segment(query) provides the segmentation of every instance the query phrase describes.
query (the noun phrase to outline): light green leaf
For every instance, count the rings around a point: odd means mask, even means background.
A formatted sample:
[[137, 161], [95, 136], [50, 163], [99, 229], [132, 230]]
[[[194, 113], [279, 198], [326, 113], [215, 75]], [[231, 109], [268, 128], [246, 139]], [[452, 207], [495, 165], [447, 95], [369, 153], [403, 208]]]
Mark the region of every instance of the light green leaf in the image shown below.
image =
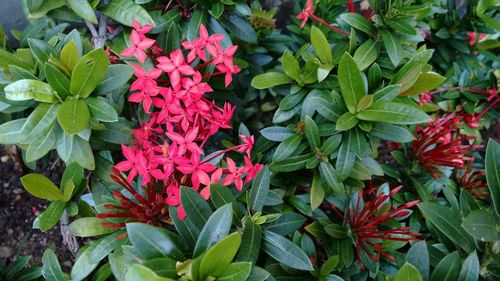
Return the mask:
[[360, 71], [356, 63], [351, 56], [347, 53], [345, 53], [339, 62], [338, 77], [343, 99], [350, 113], [356, 113], [356, 108], [358, 104], [362, 97], [366, 95], [366, 91], [363, 79]]
[[202, 257], [199, 270], [200, 270], [201, 278], [199, 279], [204, 280], [208, 275], [217, 277], [221, 275], [225, 270], [231, 262], [235, 256], [240, 246], [241, 242], [241, 237], [239, 233], [235, 232], [226, 237], [220, 241], [207, 251]]
[[233, 218], [233, 210], [232, 205], [233, 204], [229, 203], [219, 208], [212, 214], [203, 228], [199, 236], [193, 253], [193, 257], [197, 257], [204, 253], [208, 249], [218, 242], [226, 236], [227, 236], [230, 230]]
[[369, 67], [378, 57], [380, 51], [380, 47], [379, 43], [370, 39], [366, 41], [355, 51], [353, 58], [354, 60], [357, 64], [360, 70], [363, 70]]
[[42, 258], [42, 274], [46, 281], [64, 281], [66, 280], [60, 266], [56, 255], [53, 251], [53, 250], [49, 248], [45, 250], [45, 251]]
[[51, 86], [47, 83], [38, 80], [22, 79], [8, 85], [4, 88], [5, 98], [12, 101], [22, 101], [34, 99], [38, 101], [51, 103], [56, 101], [56, 98], [54, 94], [54, 91]]
[[127, 223], [126, 227], [128, 236], [138, 255], [144, 259], [148, 259], [162, 257], [170, 257], [179, 260], [183, 260], [186, 258], [170, 236], [169, 232], [161, 228], [142, 223]]
[[68, 99], [61, 105], [59, 109], [57, 114], [57, 118], [59, 123], [66, 133], [70, 135], [74, 135], [82, 131], [89, 126], [90, 116], [89, 108], [86, 103], [82, 100], [72, 99]]
[[26, 190], [31, 194], [36, 197], [49, 200], [63, 200], [63, 194], [61, 190], [48, 178], [40, 174], [36, 174], [32, 173], [24, 176], [20, 178], [21, 182]]
[[364, 111], [357, 113], [356, 116], [359, 119], [367, 121], [372, 121], [389, 123], [402, 125], [423, 123], [429, 121], [430, 117], [424, 112], [419, 109], [419, 108], [401, 103], [380, 101], [375, 103], [370, 107]]
[[24, 136], [20, 134], [21, 129], [24, 125], [27, 120], [27, 118], [22, 118], [14, 120], [7, 122], [6, 122], [0, 125], [0, 143], [3, 144], [16, 144], [21, 142], [21, 140]]
[[75, 66], [72, 72], [70, 87], [70, 91], [71, 95], [78, 96], [82, 98], [87, 98], [103, 80], [106, 76], [109, 60], [104, 50], [99, 48], [92, 51], [82, 57]]
[[75, 236], [82, 237], [89, 237], [102, 235], [114, 232], [116, 230], [111, 228], [103, 227], [102, 224], [105, 220], [95, 217], [84, 217], [78, 219], [74, 221], [69, 225], [69, 229]]
[[398, 66], [401, 61], [403, 57], [402, 48], [399, 37], [397, 35], [390, 32], [386, 30], [381, 30], [379, 31], [380, 33], [386, 50], [392, 63], [394, 66]]
[[72, 40], [70, 40], [61, 50], [60, 59], [63, 64], [71, 71], [72, 71], [77, 64], [79, 59], [78, 50], [76, 43]]
[[154, 21], [149, 14], [146, 9], [141, 6], [136, 4], [131, 0], [110, 0], [108, 4], [101, 10], [102, 13], [116, 21], [124, 25], [132, 27], [132, 20], [134, 19], [138, 21], [141, 25], [150, 24], [154, 25]]
[[251, 86], [257, 89], [265, 89], [280, 85], [291, 83], [292, 79], [286, 75], [282, 73], [276, 72], [266, 72], [268, 73], [261, 74], [254, 77], [251, 82]]
[[405, 263], [398, 271], [395, 277], [394, 281], [421, 281], [423, 280], [420, 272], [412, 265], [408, 263]]
[[310, 35], [310, 39], [315, 52], [319, 58], [322, 63], [327, 65], [329, 66], [333, 66], [333, 60], [332, 51], [326, 37], [325, 36], [321, 31], [320, 29], [313, 25], [311, 29]]
[[88, 97], [85, 101], [87, 104], [91, 115], [98, 120], [104, 122], [114, 122], [118, 121], [118, 115], [114, 107], [110, 104], [103, 98], [98, 98]]
[[464, 262], [460, 271], [459, 277], [457, 281], [477, 281], [479, 277], [480, 269], [480, 264], [478, 256], [476, 251], [474, 251], [466, 258]]
[[306, 137], [307, 140], [310, 146], [313, 151], [316, 149], [321, 147], [320, 139], [319, 130], [316, 124], [313, 119], [312, 119], [308, 116], [306, 116], [304, 122], [304, 129]]
[[132, 76], [134, 71], [132, 67], [128, 65], [124, 64], [113, 64], [108, 67], [106, 75], [103, 81], [99, 84], [95, 90], [96, 94], [105, 94], [117, 89], [118, 89], [128, 82]]
[[236, 262], [238, 263], [233, 263], [228, 266], [225, 271], [221, 273], [221, 274], [217, 279], [217, 281], [234, 281], [247, 280], [248, 276], [249, 276], [252, 269], [252, 263], [248, 262]]
[[39, 222], [40, 230], [44, 232], [54, 227], [59, 221], [59, 220], [63, 213], [66, 206], [66, 203], [65, 203], [61, 201], [54, 201], [49, 205], [47, 209], [40, 214], [39, 218]]
[[313, 178], [311, 186], [310, 195], [310, 201], [311, 209], [314, 210], [319, 207], [322, 203], [324, 199], [325, 195], [325, 191], [323, 189], [319, 173], [315, 171]]
[[298, 82], [302, 82], [301, 76], [301, 69], [298, 61], [297, 60], [289, 50], [286, 50], [283, 55], [282, 58], [282, 68], [286, 75]]
[[476, 239], [485, 242], [493, 242], [500, 241], [500, 231], [498, 227], [500, 225], [500, 221], [490, 212], [486, 210], [482, 209], [478, 209], [470, 212], [469, 215], [464, 218], [462, 225], [465, 230]]
[[133, 264], [127, 271], [126, 275], [125, 276], [125, 281], [174, 281], [173, 279], [161, 277], [156, 274], [155, 272], [148, 268], [142, 265], [138, 264]]
[[374, 35], [376, 31], [375, 27], [367, 20], [362, 16], [356, 13], [344, 13], [339, 16], [339, 20], [340, 19], [345, 22], [349, 25], [358, 30], [362, 31], [367, 34], [372, 35]]
[[76, 14], [85, 20], [90, 22], [94, 24], [98, 24], [97, 19], [94, 11], [92, 7], [87, 0], [67, 0], [70, 7]]

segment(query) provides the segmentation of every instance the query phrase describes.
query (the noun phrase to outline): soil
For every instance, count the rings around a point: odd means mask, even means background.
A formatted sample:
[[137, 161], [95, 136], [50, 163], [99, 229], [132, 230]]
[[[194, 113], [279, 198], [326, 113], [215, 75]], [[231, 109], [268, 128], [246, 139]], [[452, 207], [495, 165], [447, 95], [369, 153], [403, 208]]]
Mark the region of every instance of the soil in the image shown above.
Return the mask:
[[[63, 268], [69, 269], [74, 259], [71, 254], [62, 243], [60, 231], [58, 226], [44, 233], [37, 229], [32, 229], [32, 224], [37, 215], [44, 210], [50, 202], [46, 200], [38, 199], [26, 192], [19, 179], [22, 175], [33, 172], [19, 164], [18, 158], [11, 146], [0, 146], [0, 258], [9, 261], [14, 260], [17, 255], [31, 256], [30, 265], [41, 265], [41, 258], [46, 248], [54, 246], [60, 262]], [[35, 172], [42, 173], [56, 182], [59, 181], [63, 168], [61, 163], [53, 164], [53, 161], [39, 161]]]

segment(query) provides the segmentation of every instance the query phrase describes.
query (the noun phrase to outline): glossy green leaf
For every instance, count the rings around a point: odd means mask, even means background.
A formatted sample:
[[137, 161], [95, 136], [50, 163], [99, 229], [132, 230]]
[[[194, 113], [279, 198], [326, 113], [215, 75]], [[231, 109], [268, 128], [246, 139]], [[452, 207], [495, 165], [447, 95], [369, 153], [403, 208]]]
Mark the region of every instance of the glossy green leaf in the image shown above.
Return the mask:
[[52, 89], [56, 91], [59, 96], [60, 97], [64, 99], [69, 95], [70, 80], [69, 79], [66, 75], [55, 66], [51, 64], [46, 64], [45, 67], [45, 72], [47, 81], [52, 88]]
[[391, 141], [399, 143], [407, 143], [415, 139], [412, 133], [406, 129], [402, 127], [395, 125], [384, 123], [375, 123], [370, 133], [370, 134], [385, 140]]
[[390, 32], [386, 30], [380, 30], [380, 35], [381, 33], [383, 43], [391, 61], [394, 66], [398, 66], [401, 61], [403, 57], [402, 50], [402, 45], [401, 45], [399, 37], [397, 35]]
[[180, 194], [181, 199], [181, 203], [188, 219], [200, 230], [204, 227], [212, 213], [211, 209], [207, 202], [195, 191], [188, 187], [181, 187]]
[[8, 85], [4, 88], [5, 98], [12, 101], [22, 101], [34, 99], [43, 102], [52, 103], [56, 101], [54, 91], [51, 86], [47, 83], [38, 80], [22, 79]]
[[94, 156], [90, 145], [88, 141], [76, 135], [72, 137], [71, 152], [69, 162], [73, 162], [73, 161], [77, 163], [84, 168], [90, 170], [95, 170], [95, 165]]
[[27, 120], [27, 118], [21, 118], [19, 119], [14, 120], [7, 122], [6, 122], [0, 125], [0, 143], [3, 144], [16, 144], [21, 142], [22, 138], [26, 137], [19, 133], [20, 132]]
[[255, 263], [257, 260], [260, 252], [262, 236], [262, 229], [260, 225], [256, 224], [251, 220], [247, 219], [244, 225], [244, 228], [242, 236], [242, 242], [236, 258], [237, 261], [247, 261]]
[[347, 237], [347, 229], [343, 226], [339, 224], [335, 224], [334, 223], [326, 225], [324, 229], [327, 234], [335, 238], [341, 239]]
[[313, 176], [313, 179], [311, 184], [310, 195], [310, 201], [311, 209], [313, 210], [317, 208], [321, 205], [323, 201], [325, 196], [325, 192], [322, 185], [319, 173], [315, 172]]
[[471, 236], [478, 240], [485, 242], [493, 242], [500, 241], [500, 231], [497, 226], [500, 225], [500, 220], [495, 217], [491, 212], [483, 209], [478, 209], [470, 212], [468, 216], [465, 217], [463, 221], [462, 226]]
[[197, 257], [204, 253], [208, 249], [225, 237], [229, 232], [231, 227], [233, 216], [233, 211], [232, 204], [228, 203], [218, 209], [212, 214], [203, 228], [199, 236], [194, 250], [193, 257]]
[[477, 281], [479, 277], [480, 269], [480, 262], [476, 251], [474, 251], [466, 258], [464, 262], [460, 271], [459, 276], [457, 281]]
[[401, 103], [380, 101], [375, 103], [370, 107], [364, 111], [356, 114], [357, 118], [362, 120], [371, 121], [382, 122], [402, 125], [423, 123], [429, 121], [430, 117], [424, 112], [419, 109], [419, 108]]
[[265, 89], [280, 85], [291, 83], [292, 79], [286, 75], [282, 73], [276, 72], [266, 72], [268, 73], [261, 74], [254, 77], [251, 82], [251, 86], [257, 89]]
[[166, 230], [146, 224], [140, 223], [128, 223], [126, 225], [128, 237], [139, 256], [144, 259], [148, 259], [160, 257], [170, 257], [179, 260], [184, 260], [185, 258], [183, 254], [172, 239]]
[[46, 42], [42, 40], [33, 38], [28, 38], [28, 42], [31, 52], [33, 56], [39, 63], [44, 64], [48, 61], [51, 56], [56, 56], [56, 52], [54, 48]]
[[424, 217], [430, 221], [434, 225], [450, 239], [459, 247], [463, 249], [467, 252], [472, 252], [475, 248], [474, 240], [464, 230], [460, 225], [460, 216], [456, 214], [450, 209], [444, 206], [440, 205], [436, 203], [432, 203], [428, 202], [419, 204], [418, 206], [422, 213]]
[[46, 249], [42, 257], [42, 274], [46, 281], [64, 281], [66, 280], [63, 272], [62, 271], [60, 266], [56, 255], [52, 249], [48, 248], [49, 249]]
[[109, 60], [104, 50], [99, 48], [92, 51], [82, 57], [75, 66], [72, 72], [70, 87], [70, 93], [75, 96], [78, 96], [82, 98], [88, 97], [103, 80], [106, 76]]
[[354, 28], [363, 32], [370, 35], [374, 35], [376, 31], [375, 27], [366, 19], [361, 15], [356, 13], [344, 13], [339, 16], [339, 20], [340, 19], [348, 24]]
[[45, 135], [43, 135], [29, 144], [26, 150], [26, 161], [31, 162], [35, 161], [46, 155], [50, 151], [55, 147], [56, 141], [56, 134], [54, 129], [51, 126], [49, 130]]
[[437, 265], [431, 275], [430, 281], [456, 281], [458, 278], [461, 266], [461, 261], [459, 253], [455, 251], [455, 252], [449, 254], [442, 259]]
[[336, 123], [336, 128], [334, 128], [338, 131], [345, 131], [350, 129], [354, 127], [358, 122], [360, 120], [355, 117], [357, 116], [349, 112], [347, 112], [342, 115], [339, 118]]
[[319, 58], [322, 63], [331, 66], [333, 66], [333, 58], [331, 49], [326, 37], [325, 36], [321, 31], [320, 29], [313, 25], [311, 28], [310, 35], [310, 39], [315, 52]]
[[217, 277], [222, 274], [231, 262], [235, 256], [240, 246], [241, 242], [241, 237], [239, 233], [235, 232], [226, 237], [220, 241], [207, 251], [204, 255], [201, 260], [200, 266], [201, 280], [205, 279], [202, 277], [213, 276]]
[[408, 263], [405, 263], [398, 271], [394, 279], [394, 281], [421, 281], [423, 280], [421, 274], [417, 268], [416, 268], [412, 265]]
[[238, 262], [236, 263], [232, 263], [218, 276], [217, 281], [234, 281], [247, 280], [248, 276], [249, 276], [252, 269], [252, 263], [248, 262]]
[[79, 16], [85, 20], [90, 22], [94, 24], [98, 24], [97, 19], [94, 11], [92, 7], [88, 1], [86, 0], [67, 0], [68, 3], [71, 9]]
[[271, 127], [267, 127], [261, 130], [260, 131], [261, 135], [265, 137], [266, 139], [277, 142], [282, 142], [286, 140], [288, 138], [294, 135], [294, 132], [285, 127], [273, 126]]
[[286, 238], [271, 231], [265, 230], [263, 239], [263, 250], [270, 256], [284, 265], [296, 269], [309, 271], [314, 269], [311, 262], [306, 254], [303, 250]]
[[49, 200], [63, 200], [63, 194], [61, 190], [48, 178], [40, 174], [36, 174], [32, 173], [34, 174], [29, 174], [24, 176], [20, 178], [21, 182], [26, 190], [31, 194], [36, 197]]
[[296, 81], [301, 82], [302, 80], [300, 74], [301, 76], [301, 69], [298, 61], [297, 60], [289, 50], [286, 50], [283, 55], [282, 58], [282, 67], [285, 74]]
[[98, 94], [105, 94], [120, 88], [129, 81], [133, 74], [134, 69], [130, 66], [125, 64], [113, 64], [108, 67], [106, 75], [102, 81], [94, 91]]
[[307, 154], [309, 155], [302, 155], [298, 156], [290, 157], [285, 160], [278, 161], [272, 162], [269, 166], [270, 170], [274, 172], [289, 172], [299, 170], [305, 168], [306, 164], [307, 161], [313, 157], [315, 156], [313, 155]]
[[61, 201], [54, 201], [49, 205], [47, 209], [40, 214], [39, 221], [40, 230], [44, 232], [50, 229], [56, 225], [59, 221], [59, 220], [63, 213], [66, 206], [66, 203], [65, 203]]
[[176, 265], [177, 261], [173, 259], [165, 257], [161, 257], [163, 258], [157, 258], [151, 259], [144, 261], [143, 265], [149, 268], [155, 272], [158, 275], [162, 277], [171, 278], [177, 278], [177, 274]]
[[264, 224], [264, 228], [268, 231], [272, 231], [273, 233], [285, 236], [297, 230], [303, 226], [305, 222], [305, 217], [297, 213], [291, 212], [283, 212], [278, 219], [272, 222]]
[[286, 140], [279, 145], [278, 146], [274, 154], [273, 155], [273, 161], [279, 161], [284, 160], [295, 153], [301, 145], [303, 138], [303, 136], [298, 134], [294, 134], [286, 139]]
[[406, 258], [406, 262], [413, 265], [414, 267], [418, 269], [421, 274], [424, 281], [426, 281], [429, 279], [430, 265], [429, 253], [427, 249], [427, 245], [425, 241], [419, 241], [411, 246], [407, 253]]
[[379, 55], [380, 50], [380, 46], [378, 42], [377, 42], [370, 39], [366, 41], [358, 48], [356, 50], [353, 57], [354, 60], [357, 64], [360, 70], [363, 70], [367, 68], [374, 62], [375, 62]]
[[442, 84], [446, 79], [446, 78], [434, 72], [429, 72], [420, 74], [414, 84], [407, 90], [401, 93], [401, 96], [405, 96], [418, 95], [424, 92], [429, 91], [436, 88]]
[[255, 44], [257, 43], [257, 35], [254, 29], [250, 23], [239, 16], [233, 13], [229, 13], [225, 20], [220, 21], [223, 24], [233, 37], [241, 40], [248, 43]]
[[336, 194], [340, 195], [345, 193], [343, 185], [338, 181], [336, 172], [333, 167], [329, 162], [320, 162], [319, 167], [320, 178], [324, 181], [322, 182], [332, 190], [334, 194]]
[[81, 237], [89, 237], [101, 235], [111, 233], [116, 230], [111, 228], [101, 226], [104, 220], [96, 217], [83, 217], [85, 218], [80, 218], [72, 222], [69, 226], [70, 231], [76, 236]]
[[342, 92], [342, 96], [344, 100], [347, 107], [351, 113], [355, 113], [357, 105], [362, 97], [366, 95], [366, 91], [364, 82], [359, 68], [353, 58], [346, 52], [342, 57], [339, 63], [338, 76], [340, 87]]
[[312, 150], [321, 147], [319, 131], [317, 126], [313, 119], [308, 116], [306, 116], [304, 122], [304, 129], [306, 137], [307, 140]]
[[91, 115], [98, 120], [104, 122], [114, 122], [118, 121], [118, 115], [114, 107], [110, 104], [103, 98], [95, 98], [89, 97], [84, 101], [86, 102]]
[[82, 100], [72, 99], [68, 99], [61, 105], [59, 109], [57, 114], [57, 118], [59, 123], [66, 133], [73, 135], [78, 133], [82, 131], [89, 126], [90, 116], [89, 108], [86, 103]]
[[254, 212], [261, 211], [263, 207], [269, 190], [270, 184], [270, 177], [271, 175], [268, 167], [264, 166], [259, 172], [253, 181], [252, 186], [250, 192], [250, 200], [249, 205], [250, 209], [254, 211]]
[[491, 198], [493, 208], [495, 211], [497, 216], [500, 216], [500, 144], [493, 139], [489, 139], [487, 146], [486, 152], [485, 163], [486, 176], [489, 190]]
[[127, 281], [174, 281], [173, 279], [161, 277], [156, 274], [155, 272], [148, 268], [142, 265], [138, 264], [134, 264], [128, 269], [124, 280]]
[[106, 6], [101, 10], [102, 13], [116, 21], [124, 25], [132, 27], [132, 20], [134, 19], [138, 21], [141, 25], [150, 24], [154, 25], [154, 21], [149, 14], [146, 9], [141, 6], [136, 4], [131, 0], [110, 0]]
[[344, 134], [341, 145], [339, 150], [335, 168], [336, 168], [337, 175], [340, 181], [345, 180], [350, 174], [354, 166], [356, 156], [353, 152], [351, 146], [351, 142], [349, 142], [347, 134]]
[[60, 58], [61, 62], [68, 68], [68, 70], [72, 71], [77, 64], [79, 59], [79, 55], [78, 48], [75, 42], [76, 41], [70, 40], [69, 42], [65, 44], [63, 48], [61, 49]]

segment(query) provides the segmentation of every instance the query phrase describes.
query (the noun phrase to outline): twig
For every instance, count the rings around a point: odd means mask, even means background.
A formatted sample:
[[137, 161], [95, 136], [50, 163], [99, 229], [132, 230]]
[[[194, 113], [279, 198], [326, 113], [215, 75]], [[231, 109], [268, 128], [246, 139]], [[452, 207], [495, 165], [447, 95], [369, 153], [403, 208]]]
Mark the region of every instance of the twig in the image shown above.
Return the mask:
[[75, 236], [70, 232], [69, 227], [69, 216], [66, 210], [65, 209], [60, 219], [60, 229], [63, 240], [62, 242], [66, 247], [72, 254], [74, 257], [77, 254], [79, 247], [78, 241], [77, 241]]

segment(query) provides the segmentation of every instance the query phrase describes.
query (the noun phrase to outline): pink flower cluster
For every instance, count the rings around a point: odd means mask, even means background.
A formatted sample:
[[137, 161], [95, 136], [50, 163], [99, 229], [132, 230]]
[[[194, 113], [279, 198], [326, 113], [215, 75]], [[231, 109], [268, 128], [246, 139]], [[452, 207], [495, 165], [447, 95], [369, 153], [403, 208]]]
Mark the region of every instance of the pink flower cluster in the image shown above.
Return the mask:
[[[222, 128], [230, 128], [230, 123], [235, 107], [227, 102], [221, 107], [204, 95], [214, 91], [207, 81], [212, 77], [224, 74], [226, 87], [232, 82], [232, 75], [241, 71], [232, 61], [238, 46], [233, 46], [223, 49], [221, 45], [222, 35], [209, 35], [205, 27], [200, 24], [200, 36], [194, 40], [182, 42], [182, 48], [167, 54], [156, 45], [155, 41], [146, 37], [146, 33], [152, 28], [148, 25], [142, 26], [135, 22], [130, 38], [133, 46], [124, 50], [120, 55], [129, 56], [134, 55], [142, 65], [133, 65], [136, 78], [129, 89], [133, 92], [129, 98], [130, 102], [141, 103], [144, 110], [149, 116], [149, 120], [141, 124], [140, 128], [133, 130], [134, 144], [130, 147], [122, 145], [123, 154], [126, 159], [115, 166], [117, 170], [128, 173], [127, 181], [132, 182], [139, 174], [143, 187], [153, 182], [163, 185], [162, 194], [165, 204], [178, 207], [178, 214], [181, 219], [186, 216], [180, 202], [180, 186], [189, 186], [200, 193], [204, 199], [210, 198], [210, 184], [217, 183], [227, 186], [234, 185], [240, 192], [245, 184], [252, 180], [261, 168], [261, 164], [253, 164], [249, 158], [254, 142], [253, 136], [240, 136], [241, 144], [205, 156], [204, 147], [208, 139]], [[242, 153], [244, 165], [238, 167], [235, 160], [227, 157], [222, 161], [224, 154], [230, 151]], [[144, 63], [148, 58], [155, 67], [146, 70]], [[210, 73], [211, 68], [216, 72]]]

